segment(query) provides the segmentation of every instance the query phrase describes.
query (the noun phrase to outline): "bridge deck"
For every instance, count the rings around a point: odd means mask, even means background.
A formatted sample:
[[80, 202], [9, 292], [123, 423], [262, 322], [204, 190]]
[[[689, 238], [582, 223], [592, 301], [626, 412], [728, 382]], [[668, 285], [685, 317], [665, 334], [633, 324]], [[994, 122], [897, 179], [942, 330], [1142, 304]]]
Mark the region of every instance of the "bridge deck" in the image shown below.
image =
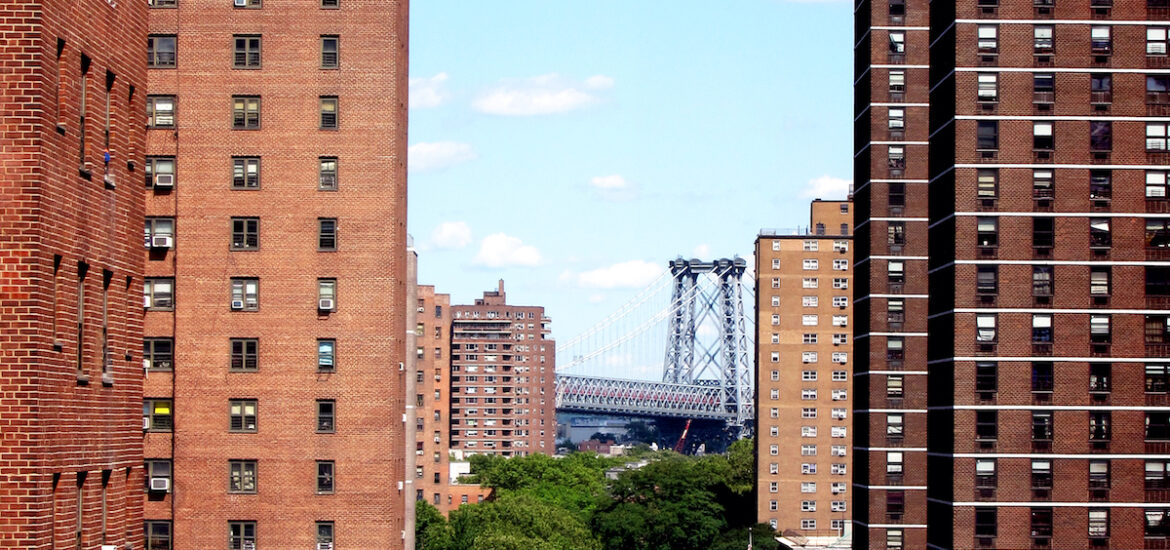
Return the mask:
[[719, 386], [696, 385], [558, 374], [556, 378], [556, 408], [563, 411], [604, 413], [720, 420], [730, 420], [736, 418], [736, 411], [725, 409], [723, 391]]

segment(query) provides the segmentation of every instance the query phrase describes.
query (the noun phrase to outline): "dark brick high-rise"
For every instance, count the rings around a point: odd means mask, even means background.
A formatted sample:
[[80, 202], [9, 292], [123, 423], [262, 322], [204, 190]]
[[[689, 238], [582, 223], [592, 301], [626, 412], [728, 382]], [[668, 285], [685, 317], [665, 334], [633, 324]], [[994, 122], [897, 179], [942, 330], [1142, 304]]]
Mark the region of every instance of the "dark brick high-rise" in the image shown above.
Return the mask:
[[141, 355], [143, 263], [139, 233], [143, 217], [141, 177], [146, 70], [141, 45], [146, 41], [146, 3], [99, 0], [7, 0], [0, 3], [3, 123], [0, 136], [0, 386], [0, 549], [95, 549], [102, 545], [131, 548], [142, 547]]
[[927, 251], [927, 180], [929, 23], [928, 0], [864, 0], [856, 7], [854, 192], [855, 218], [855, 350], [852, 514], [854, 548], [925, 548], [926, 534]]
[[930, 309], [928, 539], [935, 548], [1166, 548], [1170, 502], [1166, 479], [1170, 434], [1166, 365], [1170, 363], [1170, 239], [1166, 179], [1170, 164], [1165, 135], [1170, 113], [1170, 75], [1166, 32], [1170, 19], [1167, 3], [1151, 0], [969, 1], [931, 4]]

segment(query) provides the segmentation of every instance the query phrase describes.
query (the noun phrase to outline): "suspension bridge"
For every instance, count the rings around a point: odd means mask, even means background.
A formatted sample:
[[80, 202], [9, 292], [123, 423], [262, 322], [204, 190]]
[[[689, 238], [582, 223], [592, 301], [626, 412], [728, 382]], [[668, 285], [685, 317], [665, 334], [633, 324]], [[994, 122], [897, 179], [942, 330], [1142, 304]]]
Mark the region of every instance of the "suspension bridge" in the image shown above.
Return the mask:
[[754, 325], [744, 308], [744, 293], [753, 301], [753, 284], [746, 270], [746, 261], [738, 257], [711, 261], [673, 259], [660, 276], [612, 314], [573, 339], [557, 344], [556, 406], [558, 411], [658, 418], [682, 418], [725, 422], [728, 428], [739, 431], [748, 430], [753, 414]]

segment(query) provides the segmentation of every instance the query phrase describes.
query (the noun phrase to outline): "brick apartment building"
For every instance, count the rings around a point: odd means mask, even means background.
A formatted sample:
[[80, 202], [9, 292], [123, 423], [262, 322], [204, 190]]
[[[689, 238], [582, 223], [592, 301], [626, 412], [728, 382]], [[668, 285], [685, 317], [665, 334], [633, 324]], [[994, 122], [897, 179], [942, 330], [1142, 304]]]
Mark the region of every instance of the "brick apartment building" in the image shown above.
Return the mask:
[[[871, 29], [874, 60], [885, 47], [876, 28], [895, 16], [906, 23], [905, 55], [929, 66], [929, 121], [906, 116], [903, 131], [909, 143], [930, 142], [926, 185], [907, 185], [905, 255], [929, 257], [929, 312], [906, 310], [903, 334], [878, 328], [878, 288], [890, 283], [870, 252], [857, 266], [869, 263], [871, 327], [857, 332], [871, 343], [868, 403], [856, 407], [870, 411], [867, 472], [855, 467], [858, 482], [869, 485], [869, 498], [854, 506], [859, 531], [868, 526], [862, 548], [1099, 548], [1166, 548], [1168, 535], [1166, 466], [1170, 461], [1170, 412], [1166, 383], [1170, 274], [1166, 188], [1170, 71], [1166, 36], [1170, 10], [1164, 2], [1090, 0], [1079, 2], [981, 0], [934, 5], [872, 3], [859, 12], [859, 28]], [[879, 375], [879, 331], [905, 340], [903, 399], [895, 396]], [[865, 114], [857, 125], [875, 144], [887, 127], [881, 119], [883, 88], [876, 77], [857, 82]], [[871, 170], [857, 169], [857, 180], [872, 182], [859, 218], [868, 211], [875, 249], [888, 195], [872, 184], [883, 170], [877, 161]], [[892, 417], [907, 424], [901, 443], [879, 436]], [[931, 336], [926, 361], [920, 361], [925, 333]], [[924, 236], [908, 229], [929, 226], [929, 252]], [[903, 285], [903, 294], [926, 294], [926, 290]], [[887, 355], [880, 368], [894, 373]]]
[[414, 442], [415, 464], [413, 473], [414, 499], [428, 501], [446, 514], [451, 500], [449, 493], [450, 383], [451, 323], [452, 317], [449, 294], [435, 293], [435, 286], [419, 285], [417, 293], [415, 360], [413, 403], [414, 419], [417, 436]]
[[543, 307], [508, 305], [502, 279], [496, 291], [488, 291], [472, 305], [455, 305], [451, 327], [450, 426], [450, 448], [459, 456], [474, 454], [495, 454], [503, 456], [522, 456], [534, 453], [553, 454], [556, 428], [555, 393], [555, 343], [551, 336], [551, 320], [545, 316]]
[[145, 347], [148, 374], [144, 395], [145, 453], [149, 491], [144, 504], [148, 548], [155, 549], [351, 548], [398, 548], [403, 546], [405, 484], [406, 200], [407, 3], [340, 0], [152, 0], [149, 13], [146, 164], [138, 176], [147, 188], [146, 223]]
[[853, 216], [850, 201], [815, 201], [811, 204], [810, 227], [803, 231], [762, 230], [756, 241], [756, 344], [757, 518], [781, 532], [814, 544], [828, 544], [846, 534], [849, 516], [851, 441], [850, 425], [852, 362], [852, 257], [851, 248]]
[[0, 146], [4, 175], [0, 185], [0, 360], [0, 473], [0, 548], [97, 548], [102, 545], [142, 547], [142, 450], [138, 416], [142, 387], [139, 348], [143, 329], [138, 289], [142, 283], [143, 263], [137, 232], [142, 222], [143, 189], [136, 185], [142, 169], [144, 92], [147, 79], [140, 46], [146, 38], [146, 6], [135, 2], [28, 0], [3, 2], [4, 123]]

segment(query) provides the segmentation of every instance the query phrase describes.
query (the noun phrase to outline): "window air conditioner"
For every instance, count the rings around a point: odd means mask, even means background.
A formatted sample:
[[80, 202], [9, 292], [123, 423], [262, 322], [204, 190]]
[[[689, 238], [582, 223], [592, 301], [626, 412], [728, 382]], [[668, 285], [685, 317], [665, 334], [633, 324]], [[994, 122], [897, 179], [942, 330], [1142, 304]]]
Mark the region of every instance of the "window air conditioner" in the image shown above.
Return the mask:
[[151, 248], [160, 249], [168, 249], [173, 247], [173, 237], [170, 235], [158, 235], [151, 238]]
[[319, 299], [318, 310], [323, 311], [332, 311], [335, 306], [334, 300], [329, 298], [322, 298], [324, 299]]
[[317, 550], [333, 550], [334, 547], [332, 542], [321, 542], [317, 544]]
[[237, 7], [245, 7], [246, 5], [246, 0], [233, 0], [234, 6]]
[[170, 479], [163, 477], [152, 477], [150, 480], [150, 492], [168, 492], [170, 488]]
[[143, 431], [148, 431], [151, 427], [151, 418], [148, 416], [143, 416]]
[[147, 358], [146, 358], [144, 359], [143, 360], [143, 366], [144, 370], [148, 370], [152, 367], [152, 363], [151, 359]]
[[231, 303], [231, 309], [236, 310], [240, 310], [244, 308], [244, 304], [243, 300], [232, 300]]
[[147, 295], [144, 295], [144, 307], [149, 309], [152, 305], [152, 301], [151, 296]]
[[172, 188], [174, 184], [174, 174], [155, 174], [154, 185], [157, 188]]
[[104, 174], [104, 183], [108, 186], [112, 188], [116, 187], [115, 176], [112, 174]]

